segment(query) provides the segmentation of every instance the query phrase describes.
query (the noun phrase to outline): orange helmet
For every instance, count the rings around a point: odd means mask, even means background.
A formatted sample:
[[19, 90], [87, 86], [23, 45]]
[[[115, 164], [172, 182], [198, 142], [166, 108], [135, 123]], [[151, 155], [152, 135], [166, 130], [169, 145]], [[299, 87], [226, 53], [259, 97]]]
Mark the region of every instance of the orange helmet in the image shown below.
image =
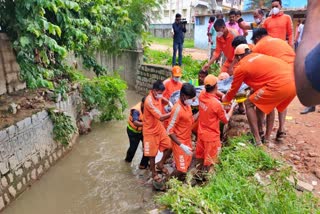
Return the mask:
[[212, 86], [216, 85], [217, 81], [218, 81], [217, 77], [211, 74], [209, 74], [209, 75], [205, 77], [204, 81], [204, 85], [208, 85]]
[[172, 69], [172, 75], [175, 77], [181, 77], [182, 75], [182, 70], [180, 66], [174, 66]]
[[238, 45], [235, 49], [235, 55], [238, 55], [245, 54], [245, 50], [248, 49], [250, 50], [249, 46], [246, 44], [242, 44]]

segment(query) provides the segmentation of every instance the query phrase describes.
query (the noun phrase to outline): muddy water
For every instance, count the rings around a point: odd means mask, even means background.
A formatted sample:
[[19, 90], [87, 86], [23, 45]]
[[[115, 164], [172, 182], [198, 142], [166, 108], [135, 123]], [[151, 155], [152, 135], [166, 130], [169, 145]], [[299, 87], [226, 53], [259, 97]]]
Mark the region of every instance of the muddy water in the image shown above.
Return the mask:
[[[35, 214], [41, 213], [52, 214], [62, 213], [69, 214], [73, 213], [82, 214], [119, 213], [145, 213], [155, 207], [152, 199], [153, 193], [150, 186], [145, 183], [147, 176], [145, 172], [137, 169], [138, 164], [141, 156], [141, 147], [138, 151], [132, 164], [125, 163], [123, 159], [128, 145], [128, 139], [126, 133], [126, 121], [111, 122], [98, 124], [93, 125], [93, 131], [87, 135], [81, 136], [78, 143], [68, 155], [60, 161], [53, 167], [38, 181], [28, 190], [25, 192], [3, 212], [7, 214], [22, 214], [20, 213]], [[130, 107], [139, 100], [140, 96], [136, 95], [133, 91], [128, 91], [127, 96]]]

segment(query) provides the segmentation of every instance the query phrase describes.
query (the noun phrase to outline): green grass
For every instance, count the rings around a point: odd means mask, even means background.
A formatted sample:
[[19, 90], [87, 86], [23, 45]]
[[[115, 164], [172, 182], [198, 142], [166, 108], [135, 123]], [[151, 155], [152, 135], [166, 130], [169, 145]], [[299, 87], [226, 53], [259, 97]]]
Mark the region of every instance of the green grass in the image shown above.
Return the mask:
[[[183, 74], [182, 79], [187, 80], [193, 79], [197, 78], [198, 74], [202, 67], [207, 61], [206, 60], [200, 61], [202, 60], [196, 60], [192, 59], [191, 55], [184, 55], [182, 59], [182, 64]], [[146, 48], [144, 52], [144, 62], [150, 64], [155, 64], [171, 66], [172, 64], [172, 57], [169, 51], [162, 51], [152, 50], [148, 48]], [[210, 69], [209, 72], [217, 76], [219, 73], [219, 67], [217, 64], [213, 64]]]
[[[158, 203], [165, 206], [176, 213], [264, 213], [320, 213], [319, 202], [311, 193], [306, 193], [298, 194], [293, 186], [286, 178], [292, 174], [291, 168], [279, 163], [261, 149], [246, 143], [249, 139], [246, 135], [230, 141], [230, 145], [223, 148], [220, 158], [220, 162], [215, 169], [215, 174], [210, 175], [209, 181], [207, 185], [202, 187], [191, 187], [190, 183], [185, 184], [173, 179], [169, 181], [170, 189], [164, 194], [157, 198]], [[254, 176], [258, 172], [270, 172], [269, 184], [261, 185]]]
[[[150, 37], [149, 39], [151, 43], [159, 44], [161, 45], [165, 45], [171, 47], [172, 47], [173, 43], [173, 39], [171, 38], [164, 38], [154, 37]], [[185, 39], [184, 42], [184, 48], [194, 48], [194, 40], [192, 39]]]

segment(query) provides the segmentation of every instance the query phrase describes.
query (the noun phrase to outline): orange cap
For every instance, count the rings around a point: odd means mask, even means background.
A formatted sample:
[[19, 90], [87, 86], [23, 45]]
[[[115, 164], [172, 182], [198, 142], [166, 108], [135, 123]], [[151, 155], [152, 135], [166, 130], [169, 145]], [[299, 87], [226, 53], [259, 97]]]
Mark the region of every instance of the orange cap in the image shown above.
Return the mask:
[[218, 80], [217, 77], [213, 76], [215, 75], [210, 74], [209, 75], [205, 77], [204, 81], [204, 85], [208, 85], [212, 86], [216, 85]]
[[172, 75], [175, 77], [181, 77], [182, 75], [182, 71], [180, 67], [178, 66], [174, 66], [172, 69]]
[[248, 45], [246, 44], [242, 44], [238, 45], [235, 49], [235, 55], [238, 55], [245, 54], [245, 50], [248, 49], [250, 49]]

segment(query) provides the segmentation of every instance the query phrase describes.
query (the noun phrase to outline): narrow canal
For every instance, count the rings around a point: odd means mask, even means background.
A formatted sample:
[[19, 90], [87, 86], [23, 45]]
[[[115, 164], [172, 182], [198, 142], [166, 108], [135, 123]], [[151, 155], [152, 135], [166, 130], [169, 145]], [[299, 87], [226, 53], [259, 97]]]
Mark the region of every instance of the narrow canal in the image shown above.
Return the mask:
[[[126, 132], [126, 121], [113, 121], [113, 122], [94, 124], [92, 128], [92, 132], [87, 135], [80, 137], [78, 143], [68, 155], [61, 160], [53, 167], [38, 181], [28, 190], [25, 192], [4, 211], [5, 214], [19, 214], [23, 213], [30, 214], [69, 214], [73, 213], [82, 214], [119, 213], [146, 213], [146, 211], [154, 208], [154, 204], [152, 199], [153, 193], [151, 187], [145, 183], [148, 174], [142, 170], [138, 170], [137, 166], [142, 153], [141, 148], [139, 148], [132, 164], [127, 164], [124, 160], [125, 154], [128, 147], [128, 140]], [[129, 106], [133, 105], [140, 100], [141, 97], [131, 90], [127, 94]]]

